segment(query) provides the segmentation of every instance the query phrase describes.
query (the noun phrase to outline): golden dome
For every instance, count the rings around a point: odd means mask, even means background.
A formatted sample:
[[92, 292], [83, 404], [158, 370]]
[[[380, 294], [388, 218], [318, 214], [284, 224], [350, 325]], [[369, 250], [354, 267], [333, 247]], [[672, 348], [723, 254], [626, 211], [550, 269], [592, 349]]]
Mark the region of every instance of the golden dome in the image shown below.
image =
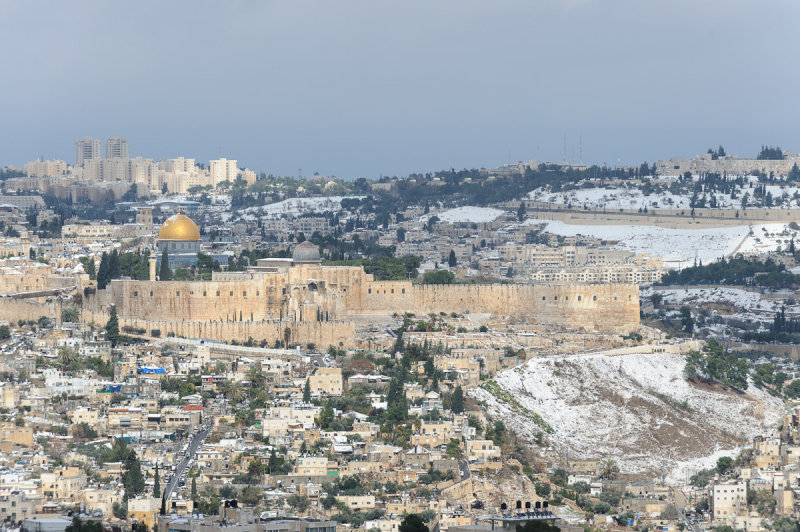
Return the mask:
[[182, 213], [178, 213], [165, 220], [159, 231], [159, 240], [184, 241], [197, 241], [201, 240], [199, 229], [193, 221]]

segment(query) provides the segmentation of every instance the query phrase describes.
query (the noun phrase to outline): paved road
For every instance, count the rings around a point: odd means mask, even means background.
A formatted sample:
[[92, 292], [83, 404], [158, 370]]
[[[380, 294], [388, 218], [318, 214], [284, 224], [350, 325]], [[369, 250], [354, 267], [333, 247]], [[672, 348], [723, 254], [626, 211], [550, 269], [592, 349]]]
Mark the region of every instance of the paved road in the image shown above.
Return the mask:
[[211, 424], [207, 423], [194, 437], [186, 452], [181, 455], [181, 459], [177, 464], [175, 470], [170, 477], [163, 493], [163, 497], [167, 500], [169, 500], [179, 481], [184, 472], [193, 460], [199, 447], [210, 432], [211, 430]]
[[684, 523], [688, 532], [701, 532], [701, 529], [698, 524], [692, 522], [682, 510], [680, 513], [682, 522]]
[[470, 475], [469, 463], [464, 459], [460, 459], [459, 462], [460, 476], [460, 480], [464, 480], [469, 479]]

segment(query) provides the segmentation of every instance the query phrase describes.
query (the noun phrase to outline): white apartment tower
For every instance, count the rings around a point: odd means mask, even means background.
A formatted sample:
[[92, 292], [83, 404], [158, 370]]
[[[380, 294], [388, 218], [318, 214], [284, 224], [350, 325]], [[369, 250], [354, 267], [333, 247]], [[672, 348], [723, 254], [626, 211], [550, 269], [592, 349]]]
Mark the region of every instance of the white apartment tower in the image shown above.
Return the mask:
[[106, 142], [106, 159], [119, 158], [127, 159], [130, 158], [129, 148], [129, 144], [127, 139], [120, 137], [111, 137]]
[[210, 184], [215, 187], [220, 183], [224, 181], [229, 181], [232, 183], [236, 180], [238, 172], [237, 164], [237, 160], [230, 160], [223, 158], [209, 161]]
[[80, 167], [84, 165], [85, 161], [95, 159], [101, 159], [101, 141], [88, 136], [76, 141], [76, 167]]

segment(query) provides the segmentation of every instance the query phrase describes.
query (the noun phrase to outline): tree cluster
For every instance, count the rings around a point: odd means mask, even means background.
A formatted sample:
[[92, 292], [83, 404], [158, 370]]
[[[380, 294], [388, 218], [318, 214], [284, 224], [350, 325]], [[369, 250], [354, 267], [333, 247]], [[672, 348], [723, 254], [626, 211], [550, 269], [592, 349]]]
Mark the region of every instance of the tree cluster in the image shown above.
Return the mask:
[[726, 351], [715, 339], [711, 338], [701, 351], [691, 350], [686, 356], [684, 374], [686, 378], [693, 381], [716, 382], [728, 387], [745, 391], [748, 387], [748, 368], [746, 360], [738, 357], [730, 351]]

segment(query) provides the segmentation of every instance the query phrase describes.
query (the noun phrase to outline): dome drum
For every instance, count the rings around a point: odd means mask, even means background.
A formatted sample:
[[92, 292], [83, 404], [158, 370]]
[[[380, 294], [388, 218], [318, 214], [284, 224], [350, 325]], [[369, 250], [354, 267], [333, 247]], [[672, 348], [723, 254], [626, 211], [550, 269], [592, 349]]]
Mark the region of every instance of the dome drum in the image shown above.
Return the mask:
[[305, 241], [295, 246], [292, 255], [292, 260], [296, 263], [318, 263], [320, 260], [320, 256], [319, 247], [311, 242]]

